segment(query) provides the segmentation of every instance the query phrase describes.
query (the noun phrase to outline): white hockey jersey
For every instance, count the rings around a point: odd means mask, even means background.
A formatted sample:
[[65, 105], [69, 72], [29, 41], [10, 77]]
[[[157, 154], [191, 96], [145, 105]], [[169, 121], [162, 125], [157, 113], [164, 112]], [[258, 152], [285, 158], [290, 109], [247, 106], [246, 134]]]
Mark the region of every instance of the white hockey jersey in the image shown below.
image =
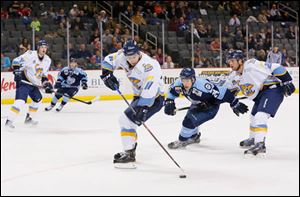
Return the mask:
[[140, 106], [152, 106], [154, 102], [156, 97], [164, 93], [163, 88], [163, 84], [162, 71], [159, 63], [154, 59], [150, 57], [145, 53], [141, 52], [141, 58], [137, 64], [131, 69], [130, 69], [125, 56], [122, 49], [117, 52], [107, 55], [102, 63], [103, 69], [111, 70], [112, 71], [120, 67], [124, 69], [126, 73], [128, 78], [131, 82], [133, 86], [133, 91], [135, 96], [140, 96], [138, 104]]
[[20, 70], [23, 71], [28, 81], [36, 85], [41, 86], [41, 79], [44, 75], [45, 76], [47, 77], [49, 69], [51, 64], [51, 60], [48, 55], [45, 54], [43, 59], [41, 61], [38, 56], [37, 51], [33, 51], [29, 50], [23, 54], [13, 60], [12, 65], [20, 65]]
[[[235, 77], [231, 78], [231, 80], [236, 81], [239, 86], [242, 93], [250, 99], [253, 100], [263, 88], [265, 86], [271, 86], [276, 84], [280, 84], [281, 81], [275, 76], [280, 76], [284, 75], [287, 71], [282, 65], [275, 63], [269, 63], [261, 61], [259, 61], [255, 59], [249, 59], [244, 63], [244, 67], [242, 75]], [[237, 72], [234, 73], [238, 74]]]

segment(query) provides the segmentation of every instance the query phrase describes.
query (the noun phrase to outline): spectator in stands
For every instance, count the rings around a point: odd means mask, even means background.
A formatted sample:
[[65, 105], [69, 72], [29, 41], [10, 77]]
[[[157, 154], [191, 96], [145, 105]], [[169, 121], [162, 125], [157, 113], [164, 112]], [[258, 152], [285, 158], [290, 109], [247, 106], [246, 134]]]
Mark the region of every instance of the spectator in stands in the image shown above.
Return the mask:
[[21, 44], [19, 46], [19, 55], [20, 55], [26, 52], [26, 51], [31, 49], [31, 46], [27, 38], [23, 38]]
[[241, 16], [242, 12], [242, 7], [240, 3], [240, 1], [231, 1], [231, 3], [230, 10], [232, 15], [235, 14], [233, 15]]
[[56, 18], [56, 14], [53, 7], [51, 6], [48, 11], [48, 14], [51, 19], [55, 20]]
[[149, 20], [149, 24], [152, 25], [160, 25], [161, 24], [161, 20], [158, 18], [156, 13], [153, 13]]
[[113, 37], [114, 37], [119, 41], [121, 41], [121, 29], [119, 28], [115, 28], [114, 31]]
[[75, 19], [71, 24], [71, 28], [72, 30], [75, 29], [76, 24], [78, 26], [80, 30], [85, 30], [83, 22], [82, 22], [80, 17], [76, 17]]
[[45, 7], [44, 3], [40, 3], [39, 5], [39, 9], [37, 11], [37, 16], [40, 18], [47, 18], [49, 13], [48, 12], [46, 8]]
[[276, 4], [274, 4], [276, 3], [272, 4], [272, 6], [269, 12], [270, 12], [270, 19], [268, 19], [272, 21], [276, 21], [280, 20], [281, 15], [279, 9], [278, 9]]
[[110, 18], [109, 16], [108, 21], [106, 25], [106, 29], [110, 29], [112, 32], [114, 30], [116, 26], [116, 23], [111, 16]]
[[59, 36], [63, 38], [65, 38], [67, 33], [66, 31], [66, 27], [64, 23], [62, 22], [60, 22], [59, 25], [59, 27], [57, 31], [58, 36]]
[[77, 4], [74, 4], [73, 7], [69, 12], [69, 16], [71, 20], [74, 20], [79, 14], [79, 10]]
[[286, 38], [291, 39], [295, 39], [295, 28], [292, 26], [290, 26], [288, 31], [286, 33]]
[[215, 31], [209, 23], [207, 26], [207, 35], [209, 38], [213, 38], [216, 37], [216, 32]]
[[266, 35], [265, 30], [264, 28], [261, 28], [259, 34], [258, 33], [259, 39], [265, 40], [266, 39]]
[[162, 66], [163, 69], [171, 69], [175, 68], [175, 66], [172, 60], [172, 57], [170, 56], [166, 56], [166, 61], [165, 62]]
[[99, 11], [101, 12], [94, 17], [96, 18], [95, 21], [93, 23], [92, 28], [93, 32], [95, 29], [99, 29], [100, 27], [100, 22], [102, 22], [103, 29], [106, 29], [106, 25], [108, 21], [108, 19], [106, 15], [106, 13], [103, 9], [102, 11]]
[[290, 66], [288, 62], [287, 63], [287, 58], [288, 56], [286, 48], [282, 48], [282, 65], [285, 66]]
[[163, 58], [162, 49], [160, 48], [158, 48], [155, 55], [156, 56], [156, 60], [158, 61], [160, 65], [163, 65]]
[[271, 40], [272, 39], [268, 38], [264, 41], [264, 50], [269, 50], [271, 48], [272, 44]]
[[57, 23], [58, 24], [62, 23], [60, 22], [65, 22], [67, 16], [66, 15], [64, 9], [61, 8], [57, 14], [56, 15], [56, 19], [55, 20]]
[[259, 14], [257, 19], [258, 19], [259, 22], [264, 24], [268, 23], [268, 19], [266, 10], [262, 10], [260, 14]]
[[20, 7], [20, 3], [17, 1], [13, 1], [13, 3], [9, 6], [8, 10], [9, 14], [9, 16], [12, 16], [12, 18], [19, 17], [18, 10]]
[[140, 11], [136, 11], [136, 13], [133, 17], [132, 15], [132, 19], [131, 17], [132, 21], [138, 25], [146, 25], [147, 24], [145, 20], [141, 14], [141, 12]]
[[253, 35], [251, 33], [248, 40], [248, 45], [249, 51], [251, 49], [255, 49], [256, 43], [256, 42]]
[[274, 35], [274, 39], [282, 39], [282, 35], [280, 30], [281, 29], [277, 27], [276, 29], [275, 27]]
[[86, 45], [84, 44], [80, 44], [80, 47], [76, 54], [77, 56], [77, 58], [81, 58], [88, 59], [92, 56], [91, 52], [86, 49]]
[[223, 51], [228, 50], [229, 50], [229, 46], [228, 39], [225, 37], [223, 37], [222, 40], [222, 50], [225, 50]]
[[108, 49], [112, 47], [112, 42], [113, 36], [110, 32], [110, 29], [107, 28], [104, 33], [102, 40], [103, 44], [103, 47], [106, 49]]
[[124, 31], [124, 33], [125, 34], [121, 35], [121, 39], [123, 43], [127, 41], [127, 40], [131, 38], [132, 34], [131, 36], [130, 31], [127, 27]]
[[210, 47], [210, 49], [213, 51], [219, 51], [220, 49], [220, 42], [218, 38], [216, 38], [211, 42]]
[[1, 72], [4, 71], [10, 71], [11, 63], [11, 62], [10, 58], [6, 56], [1, 52]]
[[82, 32], [77, 24], [76, 26], [75, 24], [75, 27], [73, 31], [70, 33], [72, 33], [72, 37], [79, 38], [83, 38], [83, 36]]
[[60, 70], [64, 67], [63, 66], [61, 61], [57, 61], [57, 63], [55, 65], [54, 69], [52, 70], [57, 71], [62, 71]]
[[113, 53], [118, 51], [118, 50], [122, 49], [122, 44], [121, 40], [119, 40], [114, 37], [113, 38], [113, 47], [110, 49], [109, 53]]
[[239, 19], [235, 13], [231, 18], [229, 22], [229, 26], [240, 26], [240, 24], [241, 24]]
[[30, 8], [25, 6], [24, 3], [21, 3], [19, 9], [17, 11], [18, 15], [22, 17], [29, 17], [31, 13], [31, 9]]
[[6, 19], [10, 18], [9, 17], [9, 15], [7, 11], [5, 9], [4, 11], [1, 5], [1, 20]]
[[[77, 52], [74, 48], [73, 44], [71, 43], [69, 43], [69, 54], [70, 58], [76, 58], [77, 56]], [[67, 59], [67, 48], [66, 47], [63, 53], [62, 56], [63, 59]]]
[[124, 1], [117, 1], [117, 5], [114, 6], [114, 10], [113, 14], [115, 18], [119, 17], [119, 13], [124, 13], [126, 9], [126, 7], [124, 3]]
[[125, 15], [129, 18], [133, 17], [134, 15], [133, 7], [131, 5], [127, 5], [127, 7], [125, 11], [124, 12]]
[[189, 28], [189, 27], [186, 23], [183, 17], [180, 17], [179, 20], [179, 22], [177, 26], [177, 30], [183, 32], [187, 31]]
[[41, 24], [38, 18], [36, 17], [38, 16], [34, 16], [33, 20], [30, 25], [31, 28], [38, 32], [40, 31]]
[[151, 52], [151, 50], [147, 42], [145, 40], [141, 48], [141, 51], [147, 54], [147, 55], [151, 55], [150, 50]]
[[204, 25], [199, 25], [197, 29], [199, 37], [202, 38], [207, 38], [207, 31]]
[[281, 64], [282, 62], [282, 54], [279, 50], [279, 47], [276, 46], [272, 49], [274, 50], [272, 50], [268, 53], [266, 62], [271, 63], [276, 63]]
[[266, 40], [267, 38], [272, 39], [272, 32], [271, 28], [268, 28], [265, 35], [266, 35]]

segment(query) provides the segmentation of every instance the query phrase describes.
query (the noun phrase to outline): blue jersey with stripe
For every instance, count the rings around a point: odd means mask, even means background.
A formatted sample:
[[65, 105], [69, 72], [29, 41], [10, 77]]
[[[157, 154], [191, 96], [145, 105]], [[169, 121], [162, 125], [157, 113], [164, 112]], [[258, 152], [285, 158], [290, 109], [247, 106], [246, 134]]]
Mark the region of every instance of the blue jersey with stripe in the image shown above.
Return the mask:
[[201, 77], [197, 77], [191, 89], [187, 91], [184, 88], [182, 83], [180, 79], [178, 79], [171, 85], [169, 89], [168, 96], [169, 99], [173, 99], [177, 98], [181, 94], [183, 94], [186, 98], [192, 102], [192, 104], [199, 104], [203, 102], [205, 103], [216, 104], [220, 104], [224, 102], [232, 102], [234, 99], [234, 94], [228, 89], [224, 86], [218, 86], [206, 79]]
[[65, 67], [59, 72], [57, 82], [61, 82], [63, 86], [68, 87], [72, 86], [73, 87], [79, 87], [81, 82], [87, 82], [88, 78], [87, 79], [87, 74], [80, 68], [76, 67], [75, 69], [72, 69], [68, 67]]

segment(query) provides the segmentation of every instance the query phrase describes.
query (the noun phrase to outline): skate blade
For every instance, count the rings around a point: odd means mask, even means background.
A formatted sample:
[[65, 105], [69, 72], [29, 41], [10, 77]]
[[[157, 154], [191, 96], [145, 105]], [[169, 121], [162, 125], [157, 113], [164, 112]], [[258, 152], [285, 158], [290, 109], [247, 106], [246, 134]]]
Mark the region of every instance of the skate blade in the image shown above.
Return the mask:
[[131, 162], [127, 163], [114, 163], [114, 167], [118, 169], [136, 169], [137, 167], [137, 165], [135, 163]]
[[244, 158], [248, 159], [251, 158], [259, 158], [263, 159], [266, 158], [266, 153], [258, 153], [257, 155], [249, 154], [244, 154]]

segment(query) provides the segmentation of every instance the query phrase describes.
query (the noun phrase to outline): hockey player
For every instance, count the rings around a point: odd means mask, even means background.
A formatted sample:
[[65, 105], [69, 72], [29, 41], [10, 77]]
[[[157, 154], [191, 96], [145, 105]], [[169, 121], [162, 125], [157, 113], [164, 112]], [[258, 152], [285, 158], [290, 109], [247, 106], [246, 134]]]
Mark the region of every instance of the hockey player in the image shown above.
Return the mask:
[[[36, 125], [38, 122], [33, 119], [35, 113], [37, 112], [39, 104], [43, 96], [37, 86], [36, 88], [34, 85], [43, 87], [46, 93], [52, 93], [53, 89], [52, 85], [47, 78], [47, 74], [51, 63], [51, 59], [46, 54], [48, 46], [45, 40], [40, 40], [37, 44], [37, 51], [33, 51], [29, 50], [20, 56], [14, 59], [12, 63], [14, 76], [14, 79], [16, 83], [16, 90], [15, 101], [11, 108], [9, 112], [8, 118], [5, 125], [10, 128], [15, 128], [13, 123], [23, 106], [27, 101], [28, 96], [32, 99], [32, 103], [29, 106], [29, 111], [26, 116], [25, 123], [28, 124]], [[33, 85], [30, 85], [22, 82], [22, 80], [26, 81], [33, 84]]]
[[179, 139], [175, 141], [168, 144], [169, 149], [175, 149], [185, 147], [190, 144], [199, 143], [201, 134], [198, 127], [204, 123], [214, 118], [219, 110], [220, 104], [226, 102], [230, 103], [230, 105], [236, 115], [242, 114], [248, 112], [248, 107], [244, 104], [240, 102], [230, 90], [223, 86], [217, 86], [212, 83], [208, 80], [204, 78], [196, 77], [194, 68], [184, 68], [180, 74], [180, 78], [178, 79], [170, 86], [167, 98], [165, 104], [165, 113], [168, 115], [175, 115], [176, 113], [175, 98], [179, 97], [180, 94], [182, 94], [192, 103], [182, 123], [182, 127], [181, 131], [179, 135]]
[[131, 81], [134, 93], [134, 98], [131, 104], [136, 113], [135, 113], [129, 108], [126, 109], [124, 113], [120, 116], [119, 121], [121, 132], [121, 138], [124, 151], [114, 155], [114, 164], [135, 162], [135, 160], [137, 141], [137, 127], [147, 120], [156, 113], [163, 107], [164, 96], [163, 95], [163, 89], [162, 72], [158, 62], [139, 50], [136, 42], [132, 40], [127, 40], [122, 49], [105, 57], [104, 61], [102, 63], [103, 69], [101, 77], [107, 87], [113, 90], [117, 90], [119, 87], [119, 82], [113, 74], [114, 70], [120, 67], [124, 69], [129, 80]]
[[[54, 88], [58, 89], [56, 93], [52, 99], [50, 106], [46, 107], [45, 109], [46, 111], [50, 111], [56, 104], [59, 99], [63, 96], [63, 100], [59, 106], [56, 110], [58, 112], [62, 110], [62, 109], [69, 100], [69, 97], [73, 97], [77, 93], [79, 89], [81, 84], [83, 90], [85, 90], [88, 88], [87, 81], [87, 75], [82, 69], [77, 67], [78, 66], [77, 61], [75, 58], [71, 58], [70, 61], [70, 65], [66, 67], [65, 67], [59, 72], [57, 81], [56, 82]], [[67, 97], [62, 95], [66, 94], [68, 96]]]
[[250, 133], [249, 138], [240, 142], [240, 146], [244, 148], [249, 148], [243, 153], [249, 156], [256, 155], [260, 155], [264, 156], [266, 152], [265, 140], [267, 131], [268, 129], [267, 122], [270, 117], [274, 117], [279, 107], [283, 100], [284, 96], [290, 96], [295, 91], [295, 87], [292, 82], [292, 78], [286, 69], [282, 65], [275, 63], [268, 63], [254, 59], [244, 60], [244, 56], [242, 51], [239, 50], [230, 52], [227, 58], [227, 62], [230, 66], [239, 76], [238, 86], [244, 95], [255, 102], [251, 112], [250, 123]]

